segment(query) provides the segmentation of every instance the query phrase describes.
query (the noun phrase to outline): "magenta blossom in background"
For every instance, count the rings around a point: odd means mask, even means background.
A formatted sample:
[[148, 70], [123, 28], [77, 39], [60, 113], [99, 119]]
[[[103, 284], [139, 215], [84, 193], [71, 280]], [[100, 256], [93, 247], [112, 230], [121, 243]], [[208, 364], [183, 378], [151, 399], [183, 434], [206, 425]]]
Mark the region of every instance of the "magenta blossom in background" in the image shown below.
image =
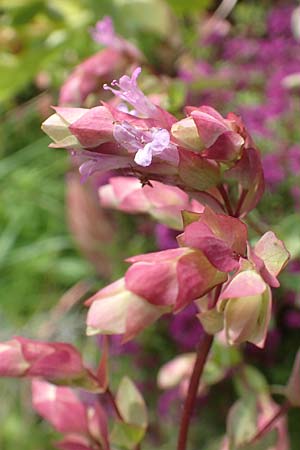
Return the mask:
[[291, 329], [299, 329], [300, 327], [300, 310], [293, 309], [295, 310], [288, 310], [284, 315], [284, 320], [283, 318], [284, 325]]
[[162, 224], [157, 224], [155, 227], [155, 237], [157, 245], [159, 250], [165, 250], [175, 248], [179, 247], [177, 242], [176, 237], [178, 235], [178, 231], [177, 230], [173, 230]]
[[280, 155], [273, 153], [274, 154], [269, 154], [264, 157], [262, 161], [263, 165], [265, 181], [271, 187], [275, 187], [283, 181], [285, 177], [285, 172]]
[[126, 40], [117, 34], [116, 34], [112, 20], [110, 16], [105, 16], [102, 20], [98, 21], [95, 26], [91, 31], [91, 35], [94, 41], [107, 47], [111, 49], [115, 49], [126, 53], [130, 56], [135, 60], [141, 60], [142, 56], [141, 52], [131, 43]]
[[94, 40], [98, 43], [102, 44], [106, 46], [110, 46], [116, 42], [117, 36], [116, 36], [113, 24], [111, 17], [107, 16], [105, 16], [102, 20], [97, 22], [94, 28], [91, 30], [91, 34]]
[[300, 176], [300, 146], [298, 145], [294, 145], [296, 146], [292, 146], [288, 151], [288, 165], [290, 170], [292, 174], [296, 176]]
[[289, 37], [291, 30], [291, 19], [292, 13], [294, 9], [290, 4], [286, 6], [282, 6], [278, 8], [275, 8], [269, 13], [267, 21], [268, 31], [271, 36], [285, 36]]
[[184, 351], [194, 350], [197, 343], [199, 342], [200, 338], [204, 331], [202, 326], [196, 316], [197, 312], [196, 305], [192, 304], [186, 308], [179, 314], [172, 317], [170, 324], [169, 330], [172, 337], [179, 347]]
[[178, 387], [175, 387], [175, 388], [167, 390], [160, 395], [158, 403], [158, 414], [165, 419], [166, 418], [170, 418], [170, 410], [172, 410], [176, 405], [179, 401], [179, 391]]

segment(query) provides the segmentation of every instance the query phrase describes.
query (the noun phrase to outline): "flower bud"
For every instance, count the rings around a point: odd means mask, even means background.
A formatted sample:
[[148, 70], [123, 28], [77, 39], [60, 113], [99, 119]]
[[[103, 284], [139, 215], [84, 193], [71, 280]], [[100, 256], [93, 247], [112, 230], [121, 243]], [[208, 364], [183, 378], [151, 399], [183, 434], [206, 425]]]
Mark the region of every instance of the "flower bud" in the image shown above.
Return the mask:
[[64, 384], [84, 387], [89, 390], [101, 391], [101, 388], [97, 380], [93, 375], [83, 364], [80, 354], [75, 347], [69, 344], [58, 342], [47, 342], [35, 341], [21, 337], [17, 337], [9, 341], [0, 344], [1, 363], [0, 364], [0, 376], [7, 377], [42, 377], [54, 383]]
[[171, 133], [178, 143], [184, 147], [196, 151], [201, 151], [204, 147], [201, 141], [194, 121], [190, 116], [179, 121], [174, 123], [171, 129]]
[[148, 326], [160, 317], [164, 313], [171, 309], [166, 306], [161, 307], [152, 305], [143, 298], [126, 289], [124, 279], [120, 279], [100, 291], [87, 302], [90, 306], [87, 318], [87, 335], [102, 334], [123, 334], [123, 342], [131, 339], [143, 329]]
[[227, 341], [231, 345], [239, 344], [247, 341], [252, 343], [261, 348], [264, 346], [266, 336], [271, 314], [271, 291], [269, 287], [258, 273], [253, 270], [246, 270], [239, 273], [230, 281], [221, 294], [216, 309], [224, 314], [224, 324]]
[[[40, 380], [34, 380], [32, 383], [32, 401], [34, 409], [55, 428], [58, 432], [67, 434], [63, 445], [59, 448], [73, 449], [77, 449], [75, 443], [85, 442], [87, 449], [94, 448], [94, 443], [101, 444], [101, 450], [108, 450], [108, 438], [107, 419], [104, 411], [98, 401], [94, 398], [87, 403], [82, 400], [77, 392], [67, 387], [56, 386], [47, 382]], [[75, 437], [79, 437], [73, 442], [70, 436]], [[69, 441], [69, 446], [66, 445]]]
[[148, 213], [158, 221], [166, 225], [171, 228], [182, 230], [183, 226], [181, 211], [185, 210], [201, 212], [203, 210], [203, 206], [195, 200], [191, 201], [186, 193], [177, 187], [166, 185], [157, 181], [153, 181], [143, 187], [138, 179], [131, 177], [114, 177], [109, 180], [109, 185], [102, 186], [99, 190], [99, 195], [102, 206], [117, 209], [125, 212], [134, 214], [139, 213]]
[[41, 127], [44, 132], [54, 141], [54, 144], [49, 145], [53, 147], [74, 148], [80, 148], [80, 144], [77, 138], [70, 132], [69, 128], [70, 124], [74, 122], [82, 116], [89, 110], [81, 108], [68, 108], [56, 107], [55, 109], [56, 113], [52, 115], [47, 119], [43, 123]]

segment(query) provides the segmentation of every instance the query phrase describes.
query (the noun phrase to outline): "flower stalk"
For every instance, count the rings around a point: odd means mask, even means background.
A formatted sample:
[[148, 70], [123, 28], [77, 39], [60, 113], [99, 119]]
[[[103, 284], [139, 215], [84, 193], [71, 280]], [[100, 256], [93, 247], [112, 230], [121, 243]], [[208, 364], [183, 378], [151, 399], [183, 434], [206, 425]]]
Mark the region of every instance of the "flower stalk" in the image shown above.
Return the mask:
[[213, 342], [213, 336], [206, 333], [204, 333], [199, 343], [197, 351], [197, 355], [192, 374], [190, 380], [188, 391], [185, 401], [183, 409], [178, 440], [177, 450], [185, 450], [187, 446], [187, 440], [190, 422], [194, 408], [199, 384], [202, 373], [210, 350]]

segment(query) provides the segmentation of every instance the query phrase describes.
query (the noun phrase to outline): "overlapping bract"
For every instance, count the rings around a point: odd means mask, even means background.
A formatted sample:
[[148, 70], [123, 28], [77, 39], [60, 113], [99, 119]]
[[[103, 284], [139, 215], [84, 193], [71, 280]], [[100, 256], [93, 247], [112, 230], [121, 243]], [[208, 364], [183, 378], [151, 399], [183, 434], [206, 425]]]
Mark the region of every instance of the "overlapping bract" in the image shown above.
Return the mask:
[[289, 258], [289, 254], [284, 245], [272, 232], [267, 232], [257, 243], [253, 249], [248, 245], [247, 258], [240, 258], [238, 272], [232, 276], [224, 286], [221, 292], [215, 308], [209, 309], [207, 301], [199, 301], [200, 312], [199, 317], [207, 332], [215, 333], [224, 328], [227, 341], [230, 345], [237, 344], [247, 341], [251, 342], [259, 347], [263, 347], [265, 340], [271, 315], [272, 297], [270, 287], [278, 287], [279, 283], [276, 277], [285, 266]]
[[[137, 67], [131, 77], [124, 75], [117, 81], [112, 81], [112, 88], [106, 85], [105, 89], [111, 91], [119, 99], [131, 106], [131, 110], [121, 104], [117, 107], [107, 104], [87, 110], [61, 108], [56, 110], [56, 114], [45, 121], [42, 128], [53, 139], [55, 147], [72, 148], [81, 164], [80, 171], [84, 178], [97, 171], [122, 170], [132, 175], [141, 176], [190, 189], [205, 191], [216, 188], [221, 182], [233, 180], [238, 183], [242, 200], [236, 199], [236, 216], [242, 216], [255, 207], [261, 196], [264, 188], [263, 173], [260, 159], [251, 139], [240, 118], [231, 113], [225, 119], [213, 108], [206, 106], [186, 108], [187, 118], [179, 121], [173, 116], [159, 106], [154, 104], [138, 87], [137, 79], [141, 69]], [[213, 196], [218, 197], [214, 191]]]
[[144, 213], [150, 214], [155, 219], [171, 228], [182, 230], [183, 226], [181, 211], [186, 210], [200, 212], [205, 208], [197, 200], [193, 199], [190, 200], [188, 194], [176, 187], [167, 185], [156, 181], [151, 181], [149, 185], [142, 186], [140, 182], [136, 178], [130, 177], [114, 177], [109, 180], [109, 184], [103, 186], [99, 188], [99, 194], [101, 205], [105, 207], [117, 209], [121, 211], [133, 214]]
[[247, 232], [244, 224], [237, 219], [218, 214], [206, 207], [202, 213], [192, 213], [195, 221], [187, 226], [179, 241], [184, 246], [180, 248], [131, 257], [126, 261], [133, 263], [126, 273], [124, 278], [103, 289], [88, 301], [90, 307], [87, 320], [89, 334], [101, 333], [108, 334], [124, 334], [124, 340], [130, 339], [165, 312], [177, 312], [215, 287], [227, 280], [228, 273], [238, 268], [238, 254], [244, 254], [246, 247]]
[[96, 398], [84, 402], [79, 396], [79, 392], [63, 386], [56, 386], [48, 382], [37, 379], [32, 381], [32, 402], [34, 409], [58, 431], [64, 435], [63, 439], [56, 444], [59, 449], [66, 450], [91, 450], [95, 447], [104, 450], [109, 450], [108, 435], [108, 426], [105, 412]]
[[15, 337], [12, 340], [0, 343], [0, 377], [41, 377], [53, 383], [82, 387], [88, 390], [99, 392], [102, 390], [101, 383], [91, 371], [84, 365], [80, 354], [76, 348], [69, 344], [60, 342], [44, 342], [27, 339], [23, 337]]

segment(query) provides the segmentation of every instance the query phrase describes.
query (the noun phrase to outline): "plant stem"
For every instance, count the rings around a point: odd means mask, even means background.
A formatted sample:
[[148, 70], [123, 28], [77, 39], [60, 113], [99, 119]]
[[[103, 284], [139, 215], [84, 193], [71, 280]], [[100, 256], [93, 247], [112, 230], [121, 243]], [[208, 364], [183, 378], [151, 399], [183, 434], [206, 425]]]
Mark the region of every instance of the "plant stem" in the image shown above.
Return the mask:
[[234, 216], [233, 212], [228, 195], [228, 194], [223, 185], [219, 185], [218, 187], [218, 191], [219, 191], [222, 197], [228, 213], [230, 216]]
[[[274, 415], [274, 416], [269, 419], [265, 424], [253, 437], [246, 445], [247, 447], [249, 444], [253, 444], [256, 442], [266, 434], [272, 427], [276, 423], [278, 419], [288, 411], [290, 407], [290, 403], [287, 401], [285, 401], [278, 410]], [[244, 446], [239, 447], [242, 449], [243, 447]]]
[[186, 449], [189, 426], [191, 418], [195, 404], [200, 378], [203, 372], [204, 366], [213, 341], [213, 336], [206, 333], [204, 333], [198, 345], [197, 354], [196, 360], [194, 365], [193, 372], [191, 376], [188, 390], [183, 409], [178, 440], [177, 450], [184, 450]]
[[240, 214], [240, 211], [245, 199], [248, 192], [248, 190], [247, 189], [243, 189], [239, 199], [238, 202], [236, 210], [234, 216], [238, 218]]
[[251, 218], [248, 216], [246, 220], [247, 220], [248, 225], [260, 236], [264, 234], [268, 229], [267, 228], [264, 224], [260, 224], [256, 222]]
[[106, 392], [109, 398], [112, 405], [114, 411], [116, 415], [119, 420], [123, 421], [123, 418], [116, 403], [115, 398], [112, 392], [108, 386]]

